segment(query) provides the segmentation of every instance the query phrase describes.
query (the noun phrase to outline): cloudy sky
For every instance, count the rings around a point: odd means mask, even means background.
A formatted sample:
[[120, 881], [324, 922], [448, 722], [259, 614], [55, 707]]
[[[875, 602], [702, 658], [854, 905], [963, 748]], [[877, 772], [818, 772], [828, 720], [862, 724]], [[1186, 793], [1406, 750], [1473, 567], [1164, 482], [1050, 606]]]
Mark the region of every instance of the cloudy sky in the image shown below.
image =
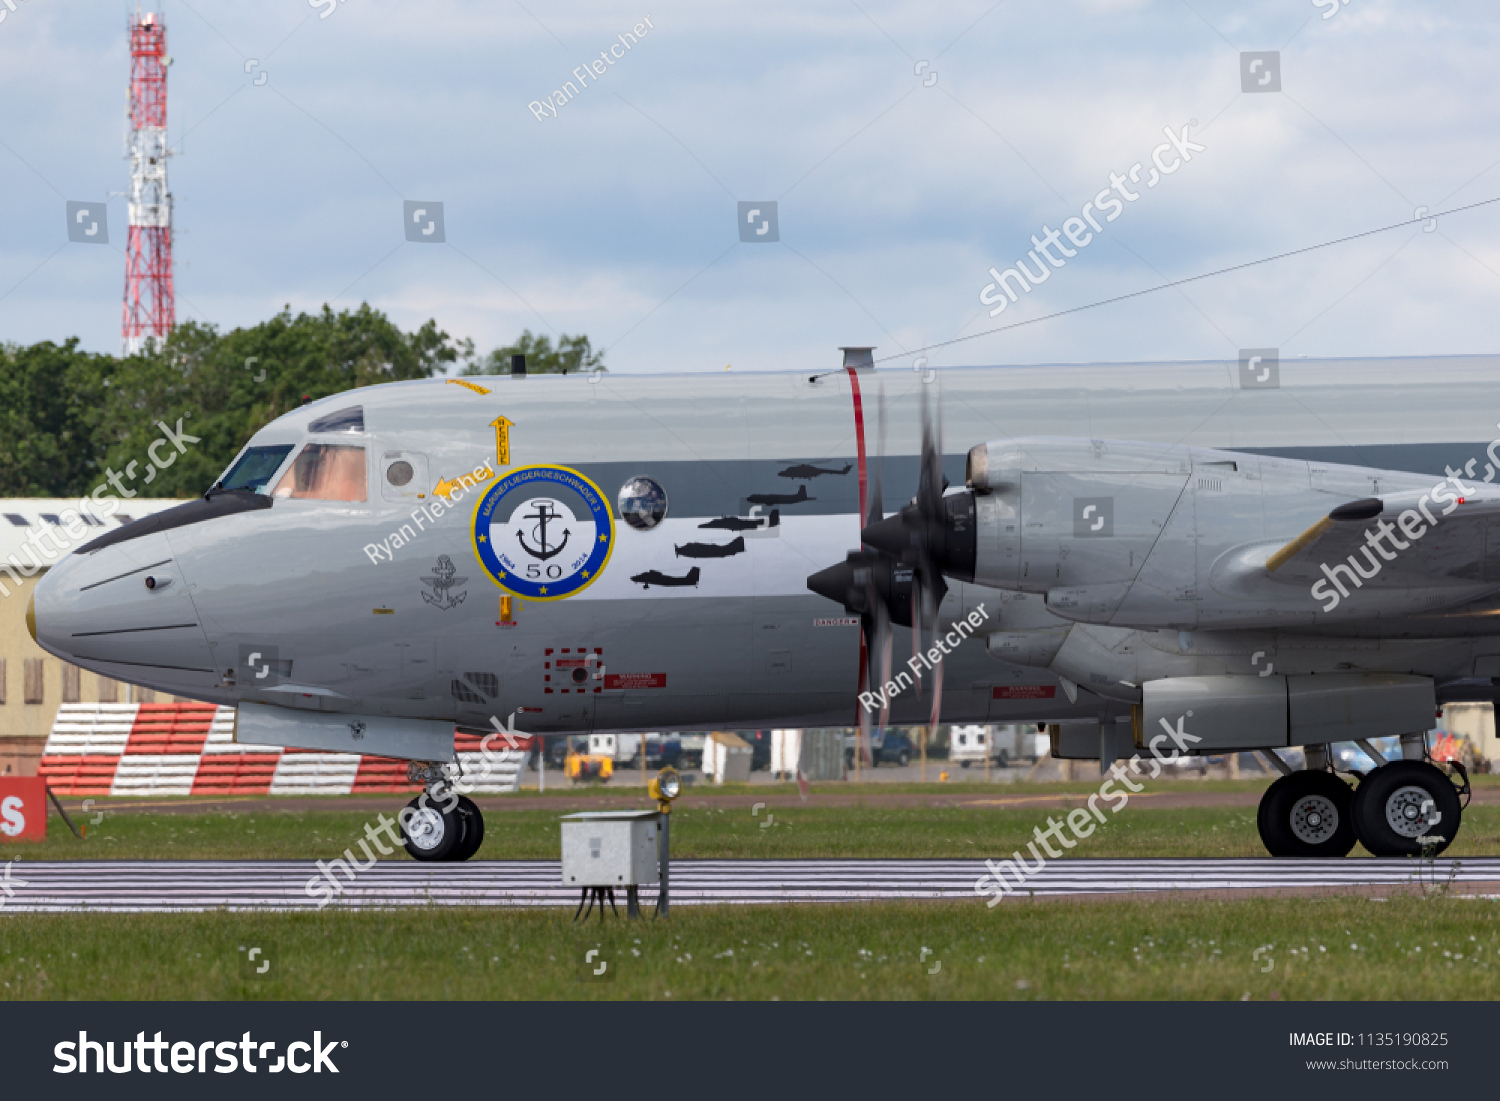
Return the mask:
[[[589, 334], [614, 371], [766, 370], [837, 365], [837, 345], [868, 344], [903, 365], [929, 345], [1399, 222], [1500, 195], [1496, 53], [1500, 14], [1491, 0], [965, 0], [760, 0], [585, 2], [537, 0], [164, 0], [170, 55], [171, 185], [176, 198], [178, 315], [229, 327], [258, 323], [289, 302], [294, 311], [372, 303], [409, 328], [427, 319], [487, 350], [530, 330]], [[1239, 347], [1279, 346], [1284, 356], [1474, 353], [1499, 351], [1500, 203], [927, 353], [935, 365], [1235, 357]], [[118, 349], [124, 260], [126, 4], [100, 0], [0, 0], [0, 178], [6, 213], [0, 233], [0, 340], [24, 343], [77, 335], [92, 350]], [[980, 292], [1043, 237], [1112, 185], [1138, 196], [1048, 277], [991, 320]], [[107, 198], [109, 246], [67, 243], [65, 201]], [[442, 203], [446, 243], [406, 241], [403, 202]], [[1152, 151], [1183, 128], [1200, 150], [1148, 190]], [[741, 242], [739, 203], [777, 212], [775, 231]], [[598, 77], [583, 68], [649, 17], [647, 33]], [[1279, 78], [1281, 91], [1243, 91], [1243, 52], [1279, 51], [1248, 79]]]

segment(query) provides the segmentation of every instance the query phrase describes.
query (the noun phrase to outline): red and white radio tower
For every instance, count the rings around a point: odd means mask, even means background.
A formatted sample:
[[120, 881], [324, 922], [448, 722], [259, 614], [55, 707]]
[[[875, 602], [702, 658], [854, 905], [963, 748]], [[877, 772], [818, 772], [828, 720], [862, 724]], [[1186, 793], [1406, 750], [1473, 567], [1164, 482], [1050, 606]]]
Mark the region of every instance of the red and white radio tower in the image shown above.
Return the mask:
[[160, 14], [138, 12], [130, 19], [129, 30], [132, 62], [129, 98], [131, 182], [128, 198], [128, 232], [123, 322], [124, 355], [139, 352], [148, 337], [163, 343], [175, 324], [172, 254], [172, 197], [167, 188], [167, 142], [166, 27]]

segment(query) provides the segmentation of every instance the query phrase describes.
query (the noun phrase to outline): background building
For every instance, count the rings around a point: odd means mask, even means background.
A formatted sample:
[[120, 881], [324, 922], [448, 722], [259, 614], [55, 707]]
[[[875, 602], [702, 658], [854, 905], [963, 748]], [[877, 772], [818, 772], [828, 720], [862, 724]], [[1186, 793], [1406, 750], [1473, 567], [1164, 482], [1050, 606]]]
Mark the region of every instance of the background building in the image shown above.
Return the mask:
[[100, 534], [183, 502], [172, 500], [136, 500], [124, 501], [114, 516], [103, 520], [98, 513], [82, 513], [82, 537], [71, 535], [80, 529], [78, 500], [0, 499], [0, 774], [33, 775], [60, 703], [148, 702], [154, 697], [151, 691], [92, 673], [46, 654], [32, 641], [24, 619], [32, 588], [50, 564]]

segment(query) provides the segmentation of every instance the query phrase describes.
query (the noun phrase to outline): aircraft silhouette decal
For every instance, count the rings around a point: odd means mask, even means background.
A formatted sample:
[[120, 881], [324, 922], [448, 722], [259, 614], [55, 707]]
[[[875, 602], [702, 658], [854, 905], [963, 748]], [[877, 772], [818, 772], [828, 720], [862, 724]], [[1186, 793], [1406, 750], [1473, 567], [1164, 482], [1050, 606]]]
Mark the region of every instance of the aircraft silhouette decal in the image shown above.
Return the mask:
[[789, 467], [779, 472], [778, 477], [809, 480], [824, 475], [847, 475], [852, 468], [852, 464], [846, 464], [840, 469], [824, 468], [808, 464], [798, 464]]
[[695, 566], [684, 577], [676, 577], [664, 574], [655, 570], [651, 570], [632, 576], [631, 580], [648, 589], [653, 585], [664, 587], [697, 587], [700, 577], [700, 568]]
[[767, 517], [754, 517], [744, 518], [736, 516], [726, 516], [700, 524], [699, 529], [718, 529], [734, 531], [758, 530], [764, 528], [779, 528], [779, 509], [772, 509]]
[[699, 558], [724, 558], [743, 553], [746, 548], [744, 537], [740, 536], [728, 544], [722, 545], [699, 543], [690, 543], [674, 546], [675, 553], [678, 557]]
[[796, 504], [817, 500], [808, 496], [806, 484], [798, 487], [798, 493], [794, 495], [769, 493], [753, 494], [745, 498], [749, 503], [770, 506]]

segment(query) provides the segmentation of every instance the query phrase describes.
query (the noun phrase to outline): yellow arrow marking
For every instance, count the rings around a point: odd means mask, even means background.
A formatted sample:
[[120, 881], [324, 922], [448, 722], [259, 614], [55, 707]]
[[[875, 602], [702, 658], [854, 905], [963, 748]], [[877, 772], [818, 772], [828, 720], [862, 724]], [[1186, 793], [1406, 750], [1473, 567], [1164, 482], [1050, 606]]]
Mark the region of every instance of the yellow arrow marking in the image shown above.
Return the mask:
[[515, 424], [502, 416], [491, 422], [496, 432], [496, 453], [498, 466], [507, 466], [511, 464], [510, 453], [509, 430]]
[[465, 474], [459, 479], [454, 480], [440, 479], [434, 487], [434, 493], [448, 498], [456, 490], [484, 482], [494, 477], [494, 471], [486, 470], [479, 474]]

